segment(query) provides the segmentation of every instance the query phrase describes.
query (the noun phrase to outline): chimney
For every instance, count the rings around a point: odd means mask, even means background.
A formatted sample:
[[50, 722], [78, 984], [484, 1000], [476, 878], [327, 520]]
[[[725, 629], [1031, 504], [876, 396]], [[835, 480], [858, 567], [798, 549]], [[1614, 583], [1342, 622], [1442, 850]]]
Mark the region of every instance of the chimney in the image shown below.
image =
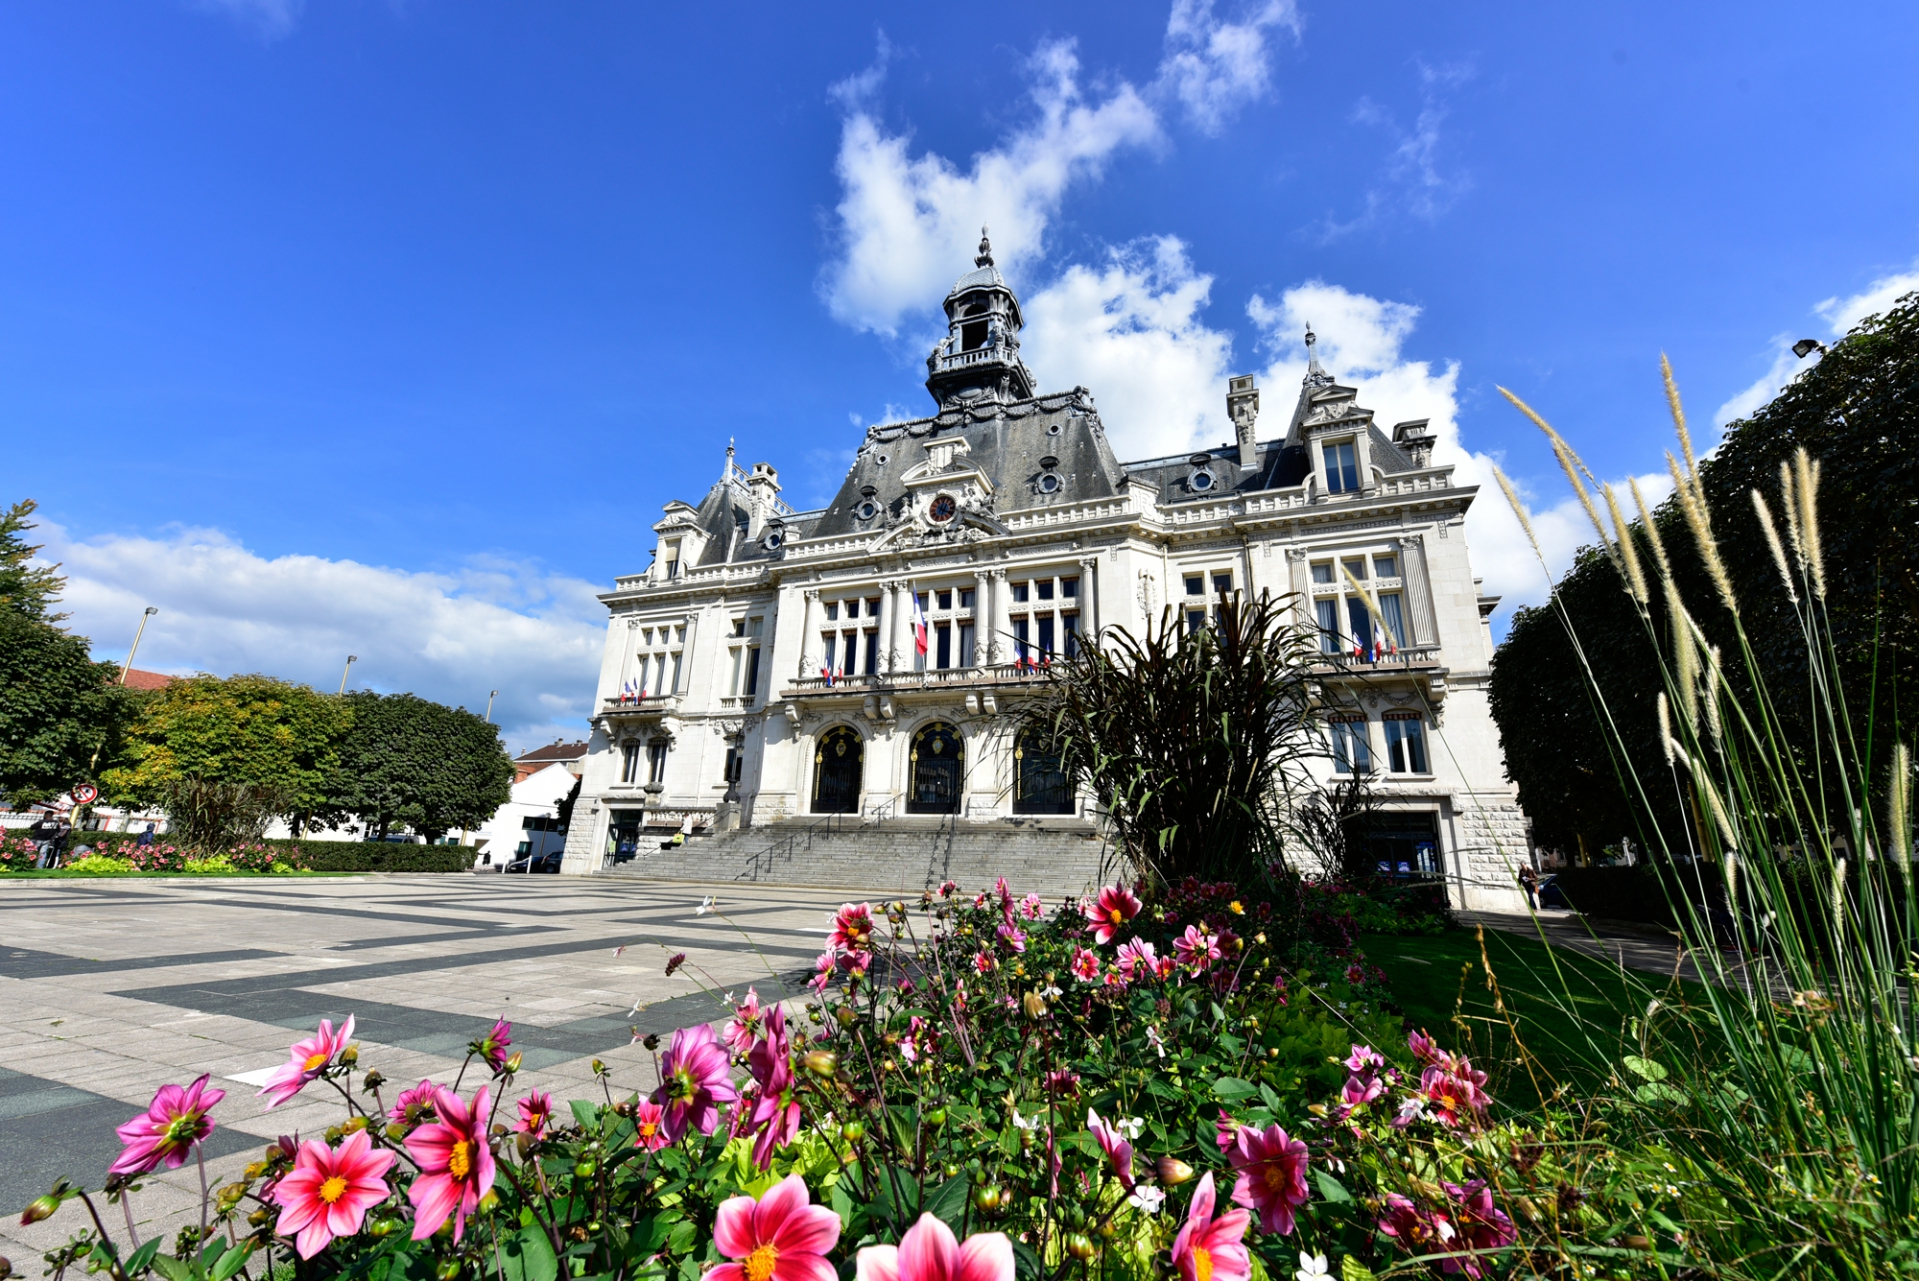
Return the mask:
[[751, 539], [757, 539], [769, 520], [778, 513], [777, 496], [780, 490], [775, 469], [767, 462], [754, 463], [747, 480], [750, 497], [751, 524], [747, 535]]
[[1431, 465], [1431, 457], [1435, 439], [1428, 430], [1429, 419], [1419, 419], [1396, 424], [1392, 431], [1392, 440], [1411, 460], [1416, 468], [1425, 468]]
[[1253, 375], [1230, 377], [1227, 398], [1227, 411], [1237, 433], [1240, 469], [1251, 472], [1257, 465], [1256, 421], [1259, 409], [1259, 396]]

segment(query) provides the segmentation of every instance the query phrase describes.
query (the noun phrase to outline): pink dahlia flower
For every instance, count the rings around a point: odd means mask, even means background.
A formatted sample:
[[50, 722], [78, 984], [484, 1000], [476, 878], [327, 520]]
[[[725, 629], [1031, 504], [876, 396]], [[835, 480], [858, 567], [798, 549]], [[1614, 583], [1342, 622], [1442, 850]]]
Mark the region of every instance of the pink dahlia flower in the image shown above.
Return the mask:
[[1194, 1193], [1186, 1219], [1175, 1239], [1171, 1252], [1172, 1263], [1184, 1281], [1248, 1281], [1251, 1274], [1250, 1258], [1243, 1241], [1250, 1215], [1243, 1209], [1234, 1209], [1214, 1219], [1215, 1193], [1213, 1174], [1209, 1171], [1201, 1179]]
[[1486, 1074], [1473, 1068], [1468, 1059], [1443, 1054], [1439, 1063], [1426, 1068], [1421, 1077], [1420, 1093], [1427, 1103], [1426, 1114], [1448, 1128], [1476, 1126], [1491, 1100], [1483, 1088], [1487, 1078]]
[[1383, 1212], [1378, 1220], [1378, 1228], [1381, 1233], [1398, 1241], [1403, 1248], [1416, 1255], [1437, 1253], [1449, 1249], [1456, 1232], [1445, 1213], [1436, 1213], [1400, 1194], [1390, 1192], [1384, 1199]]
[[637, 1104], [635, 1115], [636, 1145], [649, 1152], [661, 1149], [669, 1142], [665, 1129], [664, 1111], [656, 1102], [642, 1101]]
[[1132, 1172], [1134, 1151], [1132, 1145], [1117, 1129], [1103, 1121], [1094, 1110], [1089, 1109], [1087, 1116], [1087, 1126], [1109, 1161], [1122, 1186], [1131, 1193], [1136, 1182]]
[[496, 1170], [486, 1131], [490, 1100], [489, 1086], [481, 1085], [470, 1106], [449, 1090], [439, 1089], [434, 1105], [439, 1121], [418, 1128], [404, 1140], [406, 1149], [421, 1170], [406, 1193], [415, 1210], [414, 1240], [428, 1239], [450, 1216], [454, 1217], [454, 1242], [462, 1240], [465, 1220], [494, 1183]]
[[1086, 982], [1097, 982], [1101, 974], [1101, 962], [1098, 954], [1083, 948], [1078, 948], [1073, 955], [1070, 968], [1076, 977]]
[[857, 1255], [856, 1281], [1014, 1281], [1015, 1263], [1011, 1241], [1002, 1233], [976, 1233], [961, 1244], [949, 1227], [932, 1213], [926, 1213], [902, 1235], [899, 1245], [876, 1245], [862, 1248]]
[[550, 1092], [533, 1092], [517, 1102], [518, 1119], [514, 1127], [514, 1131], [538, 1137], [543, 1135], [551, 1120], [553, 1104]]
[[267, 1098], [267, 1108], [275, 1107], [297, 1095], [307, 1083], [319, 1077], [351, 1040], [355, 1020], [350, 1014], [336, 1036], [331, 1020], [321, 1020], [314, 1037], [296, 1042], [290, 1049], [290, 1060], [272, 1075], [258, 1094]]
[[1182, 936], [1173, 941], [1179, 964], [1196, 973], [1205, 972], [1221, 955], [1216, 936], [1189, 923]]
[[1293, 1231], [1296, 1209], [1310, 1198], [1306, 1178], [1309, 1159], [1306, 1144], [1290, 1137], [1276, 1122], [1262, 1131], [1250, 1126], [1240, 1126], [1228, 1157], [1237, 1176], [1233, 1197], [1234, 1203], [1259, 1212], [1261, 1232], [1288, 1235]]
[[828, 937], [829, 948], [837, 953], [854, 953], [867, 950], [871, 945], [874, 926], [870, 904], [842, 904], [836, 915], [833, 928]]
[[507, 1061], [507, 1049], [512, 1043], [510, 1022], [502, 1019], [496, 1022], [486, 1035], [472, 1043], [470, 1050], [479, 1056], [497, 1073], [503, 1070]]
[[407, 1125], [414, 1125], [433, 1119], [432, 1109], [440, 1087], [429, 1080], [422, 1080], [417, 1086], [401, 1092], [387, 1114], [391, 1122]]
[[706, 1270], [701, 1281], [836, 1281], [837, 1272], [825, 1256], [837, 1243], [842, 1228], [838, 1214], [828, 1207], [811, 1205], [809, 1189], [799, 1174], [791, 1174], [766, 1192], [757, 1202], [750, 1196], [733, 1196], [719, 1205], [713, 1237], [720, 1253], [730, 1260]]
[[1040, 920], [1044, 913], [1044, 903], [1040, 894], [1030, 893], [1021, 900], [1020, 908], [1023, 915], [1029, 920]]
[[834, 951], [829, 949], [816, 958], [814, 977], [808, 983], [808, 987], [817, 994], [824, 991], [831, 979], [837, 966], [837, 957]]
[[300, 1257], [310, 1259], [336, 1237], [351, 1236], [359, 1231], [367, 1211], [387, 1199], [392, 1194], [385, 1177], [398, 1158], [394, 1152], [373, 1148], [365, 1130], [348, 1134], [337, 1151], [318, 1141], [308, 1141], [299, 1150], [293, 1169], [275, 1183], [269, 1195], [281, 1207], [276, 1229], [280, 1235], [293, 1238]]
[[736, 1005], [734, 1015], [725, 1026], [723, 1036], [730, 1050], [738, 1056], [750, 1053], [758, 1037], [764, 1012], [755, 988], [750, 987], [745, 999]]
[[[1458, 1248], [1463, 1250], [1486, 1251], [1501, 1249], [1515, 1243], [1518, 1234], [1509, 1216], [1495, 1207], [1487, 1181], [1481, 1179], [1472, 1181], [1463, 1187], [1445, 1181], [1442, 1186], [1453, 1202], [1453, 1216]], [[1473, 1278], [1485, 1276], [1488, 1260], [1476, 1255], [1464, 1255], [1442, 1262], [1442, 1272], [1460, 1271]]]
[[790, 1044], [782, 1010], [776, 1004], [766, 1014], [764, 1035], [751, 1051], [748, 1064], [758, 1091], [751, 1115], [751, 1126], [758, 1132], [752, 1155], [761, 1170], [770, 1170], [774, 1151], [798, 1138], [801, 1122], [801, 1106], [794, 1097]]
[[1082, 913], [1088, 921], [1097, 942], [1102, 945], [1111, 942], [1122, 925], [1134, 918], [1142, 908], [1141, 900], [1123, 886], [1102, 888], [1096, 902], [1082, 907]]
[[974, 967], [979, 974], [984, 975], [993, 971], [997, 966], [997, 962], [990, 952], [982, 950], [974, 957]]
[[1437, 1063], [1442, 1053], [1434, 1039], [1421, 1030], [1408, 1034], [1408, 1046], [1420, 1063], [1428, 1065]]
[[224, 1090], [207, 1087], [211, 1074], [204, 1074], [185, 1087], [169, 1084], [159, 1088], [145, 1111], [118, 1127], [116, 1132], [126, 1147], [108, 1170], [114, 1174], [142, 1174], [161, 1166], [177, 1168], [183, 1164], [194, 1145], [201, 1142], [216, 1128], [208, 1112], [226, 1096]]
[[702, 1024], [674, 1032], [661, 1066], [661, 1084], [651, 1097], [663, 1105], [666, 1133], [669, 1141], [677, 1142], [691, 1127], [708, 1136], [718, 1127], [718, 1104], [735, 1102], [739, 1096], [729, 1077], [729, 1059], [710, 1026]]
[[1120, 945], [1116, 957], [1121, 975], [1129, 982], [1153, 977], [1157, 959], [1153, 944], [1139, 939], [1134, 939]]

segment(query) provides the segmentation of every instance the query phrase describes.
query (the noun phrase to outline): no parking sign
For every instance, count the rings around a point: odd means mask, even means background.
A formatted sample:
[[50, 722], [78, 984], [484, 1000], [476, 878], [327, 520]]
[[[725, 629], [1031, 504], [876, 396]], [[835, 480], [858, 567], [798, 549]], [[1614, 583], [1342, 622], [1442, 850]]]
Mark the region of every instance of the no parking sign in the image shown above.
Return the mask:
[[80, 805], [90, 804], [97, 799], [98, 791], [93, 784], [79, 784], [70, 791], [75, 804]]

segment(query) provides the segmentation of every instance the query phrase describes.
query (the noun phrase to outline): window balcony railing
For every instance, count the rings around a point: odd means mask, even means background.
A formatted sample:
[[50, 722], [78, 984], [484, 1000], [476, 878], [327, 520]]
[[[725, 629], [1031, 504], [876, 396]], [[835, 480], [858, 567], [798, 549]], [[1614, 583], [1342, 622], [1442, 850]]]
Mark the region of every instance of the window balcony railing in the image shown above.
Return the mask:
[[631, 696], [602, 699], [602, 712], [608, 714], [641, 714], [666, 712], [676, 710], [681, 702], [681, 696], [676, 694], [643, 697], [636, 699]]
[[1316, 672], [1324, 674], [1351, 673], [1355, 674], [1431, 670], [1442, 666], [1438, 646], [1403, 649], [1395, 653], [1384, 653], [1374, 657], [1370, 655], [1362, 657], [1349, 650], [1342, 653], [1321, 654], [1313, 667]]
[[939, 688], [989, 688], [1040, 684], [1046, 679], [1047, 667], [1044, 663], [1028, 662], [851, 676], [799, 678], [788, 682], [782, 696], [788, 698], [807, 696], [892, 692]]

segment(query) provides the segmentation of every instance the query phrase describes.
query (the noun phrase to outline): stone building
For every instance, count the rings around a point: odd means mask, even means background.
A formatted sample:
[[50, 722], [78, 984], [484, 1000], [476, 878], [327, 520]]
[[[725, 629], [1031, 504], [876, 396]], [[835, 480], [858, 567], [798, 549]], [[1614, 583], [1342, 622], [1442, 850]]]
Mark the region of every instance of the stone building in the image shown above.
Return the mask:
[[[1042, 394], [1020, 354], [1021, 310], [982, 239], [979, 256], [944, 301], [950, 330], [927, 357], [930, 416], [869, 427], [838, 493], [819, 511], [791, 510], [770, 464], [727, 465], [702, 499], [665, 505], [651, 565], [603, 595], [611, 616], [582, 791], [567, 847], [567, 871], [590, 872], [622, 862], [642, 871], [731, 879], [748, 850], [829, 814], [858, 829], [934, 819], [945, 832], [1090, 831], [1092, 816], [1049, 758], [1016, 735], [1008, 713], [1045, 678], [1040, 664], [1118, 626], [1135, 632], [1167, 610], [1200, 627], [1223, 592], [1293, 594], [1301, 622], [1321, 629], [1329, 757], [1324, 774], [1372, 769], [1383, 808], [1373, 852], [1398, 872], [1447, 878], [1458, 905], [1518, 905], [1510, 869], [1526, 856], [1526, 838], [1486, 700], [1492, 608], [1473, 577], [1462, 522], [1475, 493], [1434, 460], [1424, 420], [1384, 428], [1313, 359], [1282, 435], [1259, 439], [1260, 391], [1250, 376], [1231, 379], [1225, 408], [1236, 439], [1217, 448], [1127, 463], [1115, 457], [1088, 388]], [[891, 885], [932, 874], [875, 866], [872, 842], [851, 866]], [[677, 830], [694, 834], [683, 854], [662, 852], [660, 838]], [[1383, 628], [1362, 602], [1354, 580], [1375, 594]], [[805, 857], [788, 860], [786, 880], [810, 876]], [[1062, 868], [1061, 883], [1098, 874]]]

